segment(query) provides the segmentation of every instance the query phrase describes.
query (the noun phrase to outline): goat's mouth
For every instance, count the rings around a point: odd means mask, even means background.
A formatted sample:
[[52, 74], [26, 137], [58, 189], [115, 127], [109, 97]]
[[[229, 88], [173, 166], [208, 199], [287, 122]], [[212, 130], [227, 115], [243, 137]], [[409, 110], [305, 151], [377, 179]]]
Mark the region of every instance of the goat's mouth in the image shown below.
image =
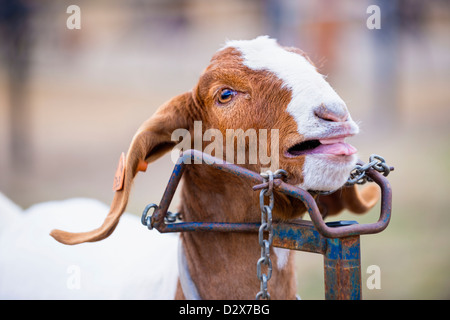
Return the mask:
[[351, 156], [357, 152], [356, 148], [349, 144], [344, 141], [347, 136], [341, 136], [339, 137], [335, 137], [319, 139], [312, 139], [300, 142], [290, 147], [286, 150], [285, 155], [290, 158], [297, 157], [310, 154], [320, 154], [338, 156]]

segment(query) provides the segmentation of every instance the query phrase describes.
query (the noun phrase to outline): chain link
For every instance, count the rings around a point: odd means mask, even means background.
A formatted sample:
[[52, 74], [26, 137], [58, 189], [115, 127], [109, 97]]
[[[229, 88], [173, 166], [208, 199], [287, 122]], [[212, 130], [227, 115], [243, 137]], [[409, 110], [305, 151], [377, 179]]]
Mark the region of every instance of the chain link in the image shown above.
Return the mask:
[[153, 229], [152, 220], [152, 215], [149, 215], [148, 213], [150, 209], [152, 209], [156, 210], [158, 207], [159, 206], [153, 203], [148, 205], [147, 205], [142, 214], [141, 219], [141, 223], [145, 226], [147, 226], [149, 230], [151, 230]]
[[350, 176], [345, 185], [350, 186], [356, 184], [364, 184], [367, 182], [372, 182], [372, 178], [371, 180], [367, 175], [366, 177], [366, 172], [371, 168], [381, 173], [386, 177], [390, 173], [391, 169], [386, 163], [384, 158], [378, 155], [374, 154], [369, 157], [369, 163], [362, 165], [357, 164], [353, 170], [351, 171]]
[[[141, 219], [141, 223], [145, 226], [147, 226], [149, 230], [153, 230], [152, 218], [153, 216], [148, 213], [150, 209], [152, 209], [156, 210], [158, 207], [158, 205], [153, 203], [148, 205], [147, 205], [142, 214]], [[166, 223], [174, 223], [178, 220], [182, 220], [183, 219], [181, 213], [177, 212], [178, 213], [173, 213], [169, 211], [168, 211], [164, 217], [165, 224]]]
[[[369, 158], [369, 163], [363, 165], [357, 164], [350, 174], [345, 186], [351, 186], [357, 184], [363, 185], [367, 182], [372, 182], [373, 180], [365, 174], [371, 168], [381, 173], [386, 177], [394, 168], [387, 165], [384, 158], [376, 154], [372, 154]], [[333, 193], [338, 190], [325, 191], [309, 190], [310, 193], [322, 195], [328, 195]]]
[[[274, 205], [273, 182], [274, 179], [280, 179], [287, 176], [286, 171], [280, 169], [273, 173], [270, 171], [261, 174], [267, 184], [267, 188], [261, 189], [260, 194], [261, 223], [258, 234], [258, 239], [261, 250], [261, 256], [257, 262], [257, 277], [260, 281], [260, 291], [256, 294], [256, 299], [270, 299], [270, 295], [268, 292], [268, 282], [272, 275], [272, 263], [270, 257], [270, 248], [272, 244], [273, 238], [272, 213]], [[262, 265], [267, 266], [267, 273], [262, 273]], [[265, 197], [269, 197], [269, 205], [264, 204]], [[264, 239], [264, 233], [267, 232], [267, 239]]]
[[174, 223], [178, 220], [183, 220], [181, 214], [179, 212], [173, 213], [169, 211], [168, 211], [164, 219], [166, 223]]

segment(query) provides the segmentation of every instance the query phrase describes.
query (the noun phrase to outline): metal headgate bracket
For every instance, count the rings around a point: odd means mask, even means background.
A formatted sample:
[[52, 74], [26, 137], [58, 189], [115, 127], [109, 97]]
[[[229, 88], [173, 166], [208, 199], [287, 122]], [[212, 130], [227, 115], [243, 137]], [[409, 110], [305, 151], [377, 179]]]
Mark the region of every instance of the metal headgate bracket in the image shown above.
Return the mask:
[[[300, 220], [273, 224], [273, 245], [278, 247], [321, 254], [324, 256], [324, 267], [325, 299], [361, 299], [361, 269], [360, 234], [374, 234], [383, 231], [389, 223], [391, 214], [392, 193], [389, 181], [381, 174], [373, 169], [369, 169], [366, 174], [381, 188], [381, 212], [377, 222], [369, 224], [359, 224], [354, 221], [338, 221], [325, 223], [312, 195], [307, 191], [280, 181], [274, 187], [276, 191], [301, 200], [306, 206], [311, 221]], [[166, 223], [164, 219], [168, 213], [168, 209], [187, 163], [201, 163], [248, 180], [256, 184], [260, 184], [264, 182], [261, 175], [233, 164], [228, 163], [196, 150], [186, 150], [180, 157], [175, 166], [159, 206], [152, 204], [146, 207], [142, 216], [142, 222], [150, 229], [154, 228], [161, 232], [213, 231], [218, 232], [239, 232], [258, 231], [259, 223], [182, 222], [172, 223]], [[154, 208], [154, 215], [148, 215], [149, 208]]]

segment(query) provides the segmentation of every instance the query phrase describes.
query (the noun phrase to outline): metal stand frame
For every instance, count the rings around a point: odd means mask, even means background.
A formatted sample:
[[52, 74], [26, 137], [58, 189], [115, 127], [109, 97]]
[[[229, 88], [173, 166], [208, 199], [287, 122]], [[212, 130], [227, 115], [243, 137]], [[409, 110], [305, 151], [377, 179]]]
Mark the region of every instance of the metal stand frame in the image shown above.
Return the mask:
[[[373, 169], [369, 169], [366, 174], [381, 187], [381, 210], [379, 220], [374, 223], [361, 225], [354, 221], [338, 221], [325, 223], [314, 199], [307, 191], [285, 183], [280, 180], [273, 184], [276, 191], [301, 200], [305, 205], [312, 221], [300, 220], [273, 224], [273, 246], [296, 250], [322, 254], [324, 258], [325, 299], [361, 299], [361, 267], [360, 234], [374, 234], [383, 231], [389, 223], [391, 214], [392, 191], [388, 180], [382, 175]], [[189, 232], [196, 231], [219, 232], [239, 232], [258, 231], [260, 223], [187, 222], [165, 223], [164, 219], [167, 215], [169, 206], [185, 168], [186, 164], [201, 163], [243, 178], [248, 179], [257, 184], [265, 183], [259, 174], [235, 165], [226, 162], [195, 150], [187, 150], [180, 157], [173, 171], [159, 206], [151, 204], [146, 207], [142, 216], [142, 223], [150, 229], [154, 228], [163, 233], [168, 232]], [[152, 215], [148, 215], [148, 211], [152, 208], [156, 211]]]

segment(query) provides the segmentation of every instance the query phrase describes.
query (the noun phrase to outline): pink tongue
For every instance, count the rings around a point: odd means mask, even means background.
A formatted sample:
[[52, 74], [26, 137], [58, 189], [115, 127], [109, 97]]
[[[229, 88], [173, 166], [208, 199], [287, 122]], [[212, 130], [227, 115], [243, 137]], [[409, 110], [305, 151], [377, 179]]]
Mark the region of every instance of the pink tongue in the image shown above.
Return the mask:
[[322, 144], [311, 151], [310, 153], [317, 154], [322, 154], [343, 155], [351, 155], [357, 152], [356, 148], [349, 144], [342, 141], [343, 139], [339, 141], [336, 139], [335, 141], [329, 140], [319, 140]]

